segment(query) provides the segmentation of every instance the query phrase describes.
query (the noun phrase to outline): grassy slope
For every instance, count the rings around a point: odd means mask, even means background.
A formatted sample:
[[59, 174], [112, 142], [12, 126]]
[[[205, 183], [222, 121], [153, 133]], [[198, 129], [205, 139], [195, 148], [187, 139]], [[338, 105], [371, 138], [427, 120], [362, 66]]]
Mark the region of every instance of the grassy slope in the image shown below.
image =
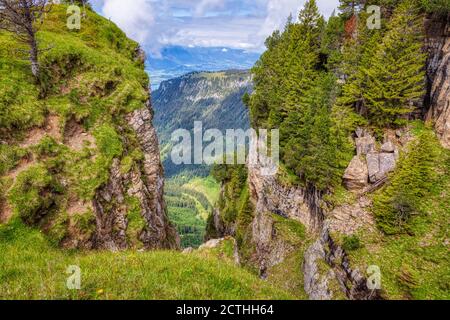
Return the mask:
[[[0, 299], [289, 299], [293, 297], [281, 290], [275, 288], [248, 272], [233, 265], [227, 257], [220, 258], [221, 252], [204, 253], [200, 252], [189, 255], [184, 255], [178, 252], [150, 252], [146, 253], [132, 252], [113, 253], [107, 252], [90, 253], [63, 251], [53, 248], [40, 232], [25, 226], [16, 218], [8, 225], [0, 226], [0, 251], [2, 256], [0, 260]], [[73, 291], [66, 288], [67, 275], [65, 270], [71, 265], [77, 265], [82, 269], [81, 291]]]
[[185, 188], [193, 190], [201, 193], [205, 195], [210, 203], [213, 205], [217, 202], [219, 197], [220, 187], [216, 180], [210, 176], [206, 178], [195, 178], [191, 180], [191, 181], [184, 185]]
[[[109, 21], [90, 11], [82, 21], [82, 28], [80, 32], [69, 31], [65, 25], [67, 17], [65, 6], [54, 6], [52, 12], [46, 16], [45, 22], [37, 36], [41, 51], [40, 60], [42, 73], [40, 85], [36, 85], [30, 71], [29, 63], [22, 57], [19, 50], [22, 46], [8, 33], [0, 31], [0, 139], [8, 141], [0, 150], [0, 202], [8, 200], [15, 214], [41, 215], [41, 207], [51, 207], [52, 212], [43, 212], [47, 219], [55, 221], [60, 240], [66, 236], [67, 214], [69, 199], [91, 200], [96, 190], [108, 180], [110, 167], [114, 157], [130, 168], [135, 165], [140, 152], [135, 135], [128, 127], [123, 117], [133, 110], [142, 108], [148, 99], [148, 77], [141, 62], [134, 58], [138, 43], [128, 39], [122, 31]], [[74, 150], [58, 141], [43, 139], [22, 150], [17, 147], [31, 128], [42, 125], [50, 113], [58, 118], [57, 129], [62, 135], [66, 123], [73, 119], [95, 138], [95, 146], [86, 147], [82, 150]], [[35, 166], [19, 175], [14, 185], [1, 177], [30, 155], [34, 155]], [[39, 181], [51, 181], [44, 186], [52, 203], [46, 204], [37, 196], [42, 190]], [[34, 183], [27, 200], [24, 196], [28, 183], [16, 183], [32, 179]], [[76, 212], [87, 219], [92, 218], [92, 212]], [[18, 192], [7, 197], [11, 187]], [[60, 187], [62, 181], [68, 184], [66, 188]]]

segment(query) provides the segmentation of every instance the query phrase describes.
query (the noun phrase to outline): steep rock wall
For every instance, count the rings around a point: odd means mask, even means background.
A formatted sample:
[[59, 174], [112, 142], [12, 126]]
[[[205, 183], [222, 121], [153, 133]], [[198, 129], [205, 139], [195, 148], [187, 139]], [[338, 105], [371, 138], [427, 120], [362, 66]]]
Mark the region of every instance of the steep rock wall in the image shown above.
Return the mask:
[[450, 84], [449, 80], [450, 74], [450, 14], [446, 17], [438, 16], [432, 16], [427, 19], [425, 27], [427, 35], [425, 48], [429, 54], [429, 58], [427, 62], [428, 92], [425, 104], [427, 108], [427, 119], [433, 121], [435, 125], [435, 129], [444, 147], [450, 148]]
[[175, 229], [168, 220], [166, 212], [166, 207], [163, 196], [164, 184], [163, 170], [160, 159], [158, 142], [156, 132], [152, 125], [152, 117], [150, 103], [147, 106], [128, 115], [127, 121], [136, 134], [141, 148], [144, 153], [144, 158], [138, 167], [125, 174], [121, 172], [119, 160], [114, 160], [111, 170], [109, 182], [98, 191], [93, 202], [97, 224], [97, 229], [94, 239], [94, 247], [112, 250], [127, 249], [128, 245], [126, 232], [128, 227], [127, 212], [125, 201], [126, 195], [137, 198], [140, 204], [142, 216], [145, 220], [145, 228], [140, 232], [139, 239], [144, 245], [146, 249], [178, 249], [180, 245], [180, 239]]

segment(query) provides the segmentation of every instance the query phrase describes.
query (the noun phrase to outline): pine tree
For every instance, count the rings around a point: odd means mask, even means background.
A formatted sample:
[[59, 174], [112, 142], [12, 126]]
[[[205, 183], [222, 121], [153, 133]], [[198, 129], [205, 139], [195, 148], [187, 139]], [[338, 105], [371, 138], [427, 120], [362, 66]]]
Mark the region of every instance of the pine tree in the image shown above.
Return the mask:
[[358, 13], [360, 10], [364, 5], [366, 1], [364, 0], [340, 0], [340, 4], [339, 9], [341, 12], [344, 18], [348, 18]]
[[362, 69], [367, 87], [363, 93], [363, 97], [366, 105], [370, 122], [380, 127], [398, 125], [402, 123], [402, 117], [413, 111], [413, 103], [419, 101], [425, 93], [425, 76], [424, 67], [426, 60], [426, 56], [422, 51], [423, 28], [422, 19], [418, 14], [416, 7], [412, 1], [404, 1], [397, 9], [388, 25], [388, 30], [382, 41], [378, 44], [367, 68], [363, 66]]
[[439, 158], [439, 152], [436, 147], [439, 143], [431, 129], [427, 128], [419, 136], [416, 140], [412, 142], [407, 153], [402, 156], [388, 186], [375, 196], [374, 201], [374, 211], [378, 226], [387, 234], [394, 234], [408, 231], [409, 227], [409, 223], [413, 216], [423, 213], [423, 199], [427, 198], [433, 189], [437, 177], [435, 170], [436, 166], [436, 162]]

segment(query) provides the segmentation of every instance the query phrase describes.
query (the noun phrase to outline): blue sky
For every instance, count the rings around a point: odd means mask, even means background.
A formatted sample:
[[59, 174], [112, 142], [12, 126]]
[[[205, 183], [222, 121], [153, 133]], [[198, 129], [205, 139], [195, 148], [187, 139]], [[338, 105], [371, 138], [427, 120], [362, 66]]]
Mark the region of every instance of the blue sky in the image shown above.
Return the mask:
[[[129, 36], [142, 44], [153, 57], [157, 58], [163, 48], [169, 46], [198, 47], [218, 47], [240, 49], [250, 51], [260, 52], [264, 50], [263, 42], [273, 31], [282, 27], [290, 13], [296, 15], [306, 0], [162, 0], [91, 0], [96, 11], [118, 24]], [[323, 14], [328, 17], [338, 4], [340, 0], [318, 0], [318, 4]]]

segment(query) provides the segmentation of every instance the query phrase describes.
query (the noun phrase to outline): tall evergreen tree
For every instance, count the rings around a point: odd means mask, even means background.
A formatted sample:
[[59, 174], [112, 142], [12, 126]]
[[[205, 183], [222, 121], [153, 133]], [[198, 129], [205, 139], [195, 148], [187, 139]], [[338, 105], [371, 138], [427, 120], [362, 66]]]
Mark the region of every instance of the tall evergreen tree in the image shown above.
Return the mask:
[[402, 116], [414, 111], [414, 102], [419, 102], [425, 92], [425, 73], [424, 68], [426, 57], [422, 50], [423, 32], [423, 23], [416, 6], [412, 0], [405, 0], [396, 10], [388, 26], [388, 30], [382, 41], [376, 46], [374, 56], [370, 59], [368, 67], [362, 67], [367, 87], [363, 94], [370, 122], [381, 127], [402, 124]]

